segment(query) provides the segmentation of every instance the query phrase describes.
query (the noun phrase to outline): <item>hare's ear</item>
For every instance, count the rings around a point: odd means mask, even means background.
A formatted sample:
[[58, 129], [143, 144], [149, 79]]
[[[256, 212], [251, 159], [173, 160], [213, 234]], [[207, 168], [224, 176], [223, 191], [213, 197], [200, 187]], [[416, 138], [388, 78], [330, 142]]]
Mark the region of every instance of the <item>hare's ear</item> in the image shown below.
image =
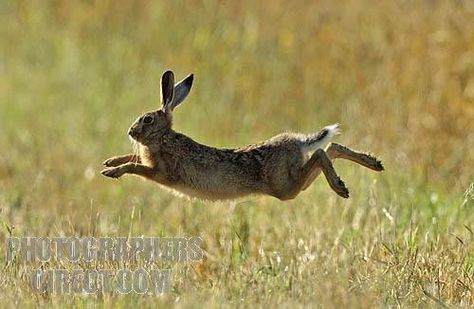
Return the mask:
[[174, 92], [174, 75], [172, 71], [167, 71], [165, 72], [164, 72], [161, 78], [161, 101], [164, 109], [169, 109], [171, 104], [173, 100]]
[[192, 73], [185, 78], [176, 84], [174, 88], [174, 96], [171, 104], [170, 105], [171, 110], [172, 110], [181, 103], [182, 103], [189, 93], [191, 89], [194, 77]]

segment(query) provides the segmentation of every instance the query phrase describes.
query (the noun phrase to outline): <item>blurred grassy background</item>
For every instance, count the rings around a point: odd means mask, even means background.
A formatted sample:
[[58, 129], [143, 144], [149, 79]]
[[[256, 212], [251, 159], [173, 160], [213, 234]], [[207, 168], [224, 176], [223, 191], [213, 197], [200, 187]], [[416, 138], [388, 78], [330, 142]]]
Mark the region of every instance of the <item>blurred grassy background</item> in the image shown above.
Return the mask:
[[[279, 305], [319, 303], [323, 305], [451, 304], [473, 305], [473, 239], [474, 93], [474, 3], [466, 1], [232, 1], [5, 1], [0, 2], [0, 193], [1, 218], [6, 227], [14, 227], [13, 234], [46, 236], [69, 235], [201, 235], [206, 243], [207, 260], [198, 266], [179, 265], [173, 293], [158, 300], [161, 304], [196, 305], [203, 301], [217, 305], [222, 297], [228, 305], [270, 302]], [[336, 197], [322, 178], [294, 201], [283, 203], [267, 197], [251, 197], [237, 203], [210, 204], [179, 199], [149, 183], [128, 176], [116, 182], [99, 177], [100, 163], [109, 156], [128, 152], [131, 148], [125, 132], [132, 121], [143, 112], [158, 107], [160, 74], [169, 67], [180, 78], [193, 71], [197, 76], [190, 97], [175, 113], [175, 128], [201, 142], [224, 147], [234, 147], [262, 140], [283, 131], [313, 132], [330, 123], [340, 122], [344, 131], [337, 141], [381, 156], [388, 171], [377, 175], [345, 161], [335, 165], [353, 195], [346, 201]], [[41, 297], [30, 294], [23, 273], [25, 265], [4, 268], [5, 279], [0, 284], [2, 291], [14, 291], [0, 296], [4, 301], [61, 303], [102, 302], [106, 304], [151, 303], [157, 300], [133, 296], [121, 298]]]

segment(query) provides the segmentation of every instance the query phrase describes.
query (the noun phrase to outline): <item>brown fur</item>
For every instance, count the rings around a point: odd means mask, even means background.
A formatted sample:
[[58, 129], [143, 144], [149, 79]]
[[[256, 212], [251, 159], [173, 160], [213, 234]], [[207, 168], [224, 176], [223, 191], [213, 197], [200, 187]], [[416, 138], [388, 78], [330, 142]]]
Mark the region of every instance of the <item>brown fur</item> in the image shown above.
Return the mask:
[[127, 173], [141, 176], [154, 181], [168, 188], [188, 196], [211, 200], [231, 199], [250, 194], [266, 194], [282, 200], [293, 199], [310, 185], [322, 171], [330, 186], [336, 193], [345, 198], [349, 197], [349, 193], [343, 181], [339, 178], [332, 165], [332, 160], [339, 158], [350, 160], [376, 171], [382, 171], [383, 167], [380, 161], [370, 155], [354, 151], [344, 146], [332, 143], [325, 152], [322, 148], [337, 131], [337, 125], [327, 127], [315, 134], [308, 135], [284, 133], [258, 144], [236, 149], [220, 149], [200, 144], [188, 137], [172, 130], [172, 110], [182, 102], [189, 92], [193, 81], [192, 74], [174, 86], [174, 75], [170, 70], [163, 74], [161, 84], [161, 97], [163, 104], [161, 109], [144, 114], [129, 128], [129, 135], [139, 143], [139, 154], [132, 154], [110, 158], [103, 163], [108, 167], [101, 173], [108, 177], [117, 178]]

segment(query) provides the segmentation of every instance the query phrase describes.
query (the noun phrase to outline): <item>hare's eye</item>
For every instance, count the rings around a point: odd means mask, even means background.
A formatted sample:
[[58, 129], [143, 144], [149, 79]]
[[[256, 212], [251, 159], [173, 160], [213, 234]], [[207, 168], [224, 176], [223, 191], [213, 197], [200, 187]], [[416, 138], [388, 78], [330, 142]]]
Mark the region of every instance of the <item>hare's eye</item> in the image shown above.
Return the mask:
[[143, 118], [143, 122], [146, 124], [149, 124], [153, 122], [153, 118], [150, 116], [146, 116]]

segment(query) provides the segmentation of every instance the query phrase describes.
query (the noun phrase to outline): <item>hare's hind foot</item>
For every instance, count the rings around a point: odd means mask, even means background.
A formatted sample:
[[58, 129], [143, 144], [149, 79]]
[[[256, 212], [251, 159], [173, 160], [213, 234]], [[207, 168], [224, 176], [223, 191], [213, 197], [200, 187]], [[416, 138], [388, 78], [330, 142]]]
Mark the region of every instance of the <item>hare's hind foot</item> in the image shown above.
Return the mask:
[[382, 162], [373, 156], [362, 152], [355, 151], [347, 147], [340, 144], [335, 143], [331, 143], [329, 147], [326, 150], [328, 155], [332, 160], [340, 158], [352, 161], [375, 171], [383, 171], [384, 169]]
[[104, 165], [108, 167], [116, 167], [123, 164], [130, 162], [141, 163], [141, 160], [139, 156], [134, 154], [126, 154], [128, 155], [124, 155], [112, 157], [104, 161], [103, 164]]

